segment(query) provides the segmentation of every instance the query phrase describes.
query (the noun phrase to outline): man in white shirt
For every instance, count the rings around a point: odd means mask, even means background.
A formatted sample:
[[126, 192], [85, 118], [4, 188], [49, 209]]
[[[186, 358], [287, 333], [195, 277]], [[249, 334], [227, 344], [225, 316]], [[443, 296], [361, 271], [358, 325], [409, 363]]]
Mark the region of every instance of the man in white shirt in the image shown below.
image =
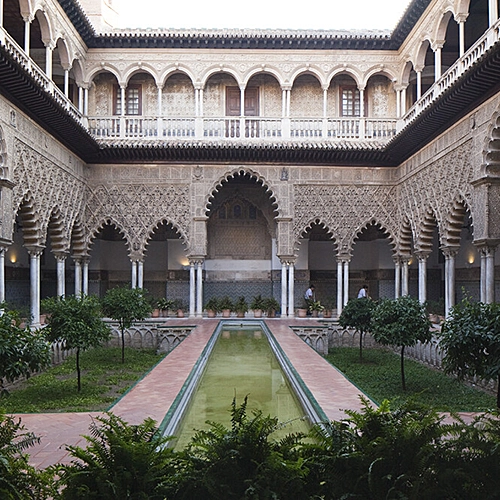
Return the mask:
[[369, 286], [365, 285], [359, 290], [357, 298], [367, 298], [368, 296], [368, 287]]

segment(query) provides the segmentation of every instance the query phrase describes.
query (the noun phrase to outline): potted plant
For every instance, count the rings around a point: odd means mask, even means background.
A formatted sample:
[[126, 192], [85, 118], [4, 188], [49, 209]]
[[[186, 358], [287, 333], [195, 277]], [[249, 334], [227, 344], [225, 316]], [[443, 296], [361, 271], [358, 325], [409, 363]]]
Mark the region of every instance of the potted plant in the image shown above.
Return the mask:
[[157, 305], [158, 308], [160, 311], [162, 317], [168, 316], [168, 310], [172, 308], [173, 304], [174, 301], [170, 300], [168, 300], [164, 297], [163, 297], [159, 299], [158, 298]]
[[323, 311], [325, 307], [321, 304], [319, 300], [317, 301], [311, 301], [309, 304], [309, 312], [310, 310], [312, 316], [314, 317], [318, 317], [319, 313]]
[[233, 309], [233, 304], [231, 300], [228, 296], [224, 296], [220, 301], [220, 309], [222, 312], [222, 316], [225, 317], [229, 317], [232, 309]]
[[176, 299], [174, 302], [174, 308], [176, 311], [177, 316], [178, 318], [182, 318], [185, 316], [185, 312], [186, 308], [185, 304], [182, 299]]
[[244, 317], [246, 312], [248, 311], [248, 304], [244, 296], [240, 296], [233, 306], [233, 311], [236, 312], [237, 317]]
[[270, 317], [275, 317], [276, 311], [280, 310], [280, 305], [278, 301], [273, 297], [270, 297], [265, 299], [264, 304], [264, 310], [266, 311], [267, 317], [272, 318]]
[[304, 301], [301, 307], [297, 309], [297, 314], [299, 318], [302, 318], [306, 317], [308, 310], [309, 305]]
[[204, 308], [207, 312], [207, 316], [210, 318], [214, 317], [221, 311], [220, 302], [217, 298], [213, 297], [206, 302]]
[[323, 318], [331, 318], [333, 310], [336, 306], [336, 297], [330, 296], [325, 299], [324, 304]]
[[259, 318], [263, 317], [262, 316], [262, 311], [265, 310], [265, 301], [262, 297], [260, 293], [259, 295], [254, 296], [250, 305], [250, 310], [251, 308], [254, 312], [254, 317]]

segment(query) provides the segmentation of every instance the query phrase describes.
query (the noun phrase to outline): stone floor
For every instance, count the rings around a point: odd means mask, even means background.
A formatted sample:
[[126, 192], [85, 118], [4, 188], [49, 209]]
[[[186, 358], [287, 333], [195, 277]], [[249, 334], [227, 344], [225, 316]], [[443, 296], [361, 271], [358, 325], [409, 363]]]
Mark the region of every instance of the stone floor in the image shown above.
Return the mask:
[[[168, 323], [173, 326], [195, 325], [194, 331], [112, 407], [111, 411], [130, 423], [140, 423], [147, 417], [153, 418], [160, 424], [178, 393], [218, 323], [218, 319], [185, 319], [181, 320], [169, 319]], [[286, 320], [274, 319], [265, 321], [268, 326], [297, 371], [329, 419], [336, 420], [345, 417], [344, 409], [360, 410], [361, 391], [351, 383], [336, 369], [293, 333], [289, 327], [317, 323], [309, 318], [304, 320], [294, 319]], [[68, 445], [86, 446], [86, 440], [82, 436], [89, 433], [88, 429], [92, 419], [100, 413], [68, 413], [24, 414], [18, 415], [27, 429], [33, 432], [42, 439], [40, 444], [29, 450], [31, 464], [42, 469], [54, 463], [66, 463], [71, 460], [65, 448]]]

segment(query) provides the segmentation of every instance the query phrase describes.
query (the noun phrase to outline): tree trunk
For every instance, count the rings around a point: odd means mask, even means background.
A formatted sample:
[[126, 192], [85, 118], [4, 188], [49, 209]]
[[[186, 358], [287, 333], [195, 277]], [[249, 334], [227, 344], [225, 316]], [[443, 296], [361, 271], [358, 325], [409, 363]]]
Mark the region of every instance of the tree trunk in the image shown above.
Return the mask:
[[124, 333], [124, 329], [122, 326], [121, 331], [121, 361], [123, 365], [125, 361], [125, 348]]
[[360, 337], [359, 338], [359, 347], [360, 361], [362, 360], [362, 356], [363, 338], [363, 330], [360, 330], [359, 333]]
[[499, 372], [497, 384], [498, 385], [497, 392], [497, 408], [500, 409], [500, 374]]
[[406, 391], [405, 377], [404, 364], [404, 352], [405, 346], [402, 346], [401, 349], [401, 371], [402, 383], [402, 387], [403, 391]]
[[77, 379], [77, 387], [79, 393], [81, 390], [81, 374], [79, 358], [80, 356], [80, 350], [81, 349], [77, 348], [76, 353], [76, 359]]

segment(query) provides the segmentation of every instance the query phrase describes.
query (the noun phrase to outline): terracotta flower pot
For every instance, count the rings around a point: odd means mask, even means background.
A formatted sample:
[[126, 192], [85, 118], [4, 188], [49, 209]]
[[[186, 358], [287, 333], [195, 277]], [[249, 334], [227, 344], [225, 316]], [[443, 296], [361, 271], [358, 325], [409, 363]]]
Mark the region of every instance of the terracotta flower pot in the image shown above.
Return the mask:
[[298, 317], [303, 318], [305, 318], [307, 315], [307, 309], [299, 309], [297, 310], [298, 316]]

